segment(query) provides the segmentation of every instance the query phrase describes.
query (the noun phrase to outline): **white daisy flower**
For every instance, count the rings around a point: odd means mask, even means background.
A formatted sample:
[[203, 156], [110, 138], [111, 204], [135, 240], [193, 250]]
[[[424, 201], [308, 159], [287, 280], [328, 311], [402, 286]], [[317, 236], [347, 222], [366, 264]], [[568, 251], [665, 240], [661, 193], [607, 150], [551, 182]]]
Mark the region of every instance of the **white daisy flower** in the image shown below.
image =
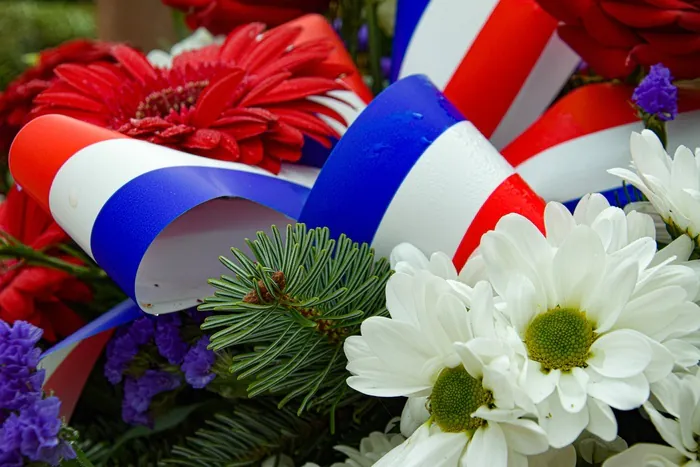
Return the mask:
[[653, 238], [645, 237], [631, 241], [626, 216], [618, 208], [606, 208], [586, 224], [578, 224], [560, 203], [548, 203], [545, 213], [546, 237], [526, 218], [513, 214], [502, 217], [495, 230], [484, 234], [480, 247], [492, 286], [505, 301], [504, 311], [519, 338], [512, 343], [524, 359], [520, 383], [538, 406], [540, 424], [548, 434], [551, 446], [562, 447], [572, 443], [585, 428], [608, 442], [616, 438], [617, 426], [611, 407], [625, 411], [638, 407], [648, 399], [650, 382], [658, 381], [671, 372], [674, 363], [684, 365], [694, 358], [696, 363], [700, 355], [683, 337], [700, 328], [700, 308], [688, 300], [697, 294], [698, 278], [689, 267], [663, 265], [649, 268], [657, 249]]
[[651, 130], [643, 130], [641, 134], [632, 132], [631, 139], [632, 170], [617, 168], [608, 171], [630, 183], [643, 192], [669, 226], [674, 237], [687, 233], [691, 238], [696, 239], [700, 233], [700, 152], [693, 154], [691, 150], [683, 146], [678, 147], [672, 160], [657, 137]]
[[390, 451], [403, 443], [406, 438], [399, 434], [390, 434], [378, 432], [374, 432], [362, 439], [360, 443], [359, 449], [341, 445], [335, 447], [334, 449], [346, 455], [347, 459], [341, 463], [335, 463], [330, 467], [371, 467]]
[[413, 276], [402, 273], [393, 274], [387, 285], [387, 305], [391, 318], [374, 317], [362, 322], [361, 335], [348, 338], [345, 343], [348, 369], [353, 375], [348, 380], [348, 386], [365, 394], [382, 397], [404, 396], [424, 404], [426, 410], [422, 413], [409, 405], [404, 413], [411, 412], [421, 425], [409, 439], [382, 459], [375, 465], [416, 466], [457, 466], [461, 461], [473, 465], [483, 465], [487, 458], [493, 466], [504, 467], [510, 462], [526, 465], [526, 456], [545, 452], [548, 447], [545, 433], [536, 423], [522, 417], [535, 411], [533, 404], [515, 384], [516, 368], [512, 353], [499, 335], [500, 329], [494, 318], [493, 293], [487, 283], [476, 284], [471, 310], [467, 311], [445, 280], [425, 271], [419, 271]]
[[617, 455], [610, 458], [604, 463], [604, 467], [623, 467], [632, 466], [651, 467], [670, 466], [700, 467], [700, 446], [697, 441], [700, 437], [700, 378], [696, 375], [691, 376], [670, 374], [663, 382], [656, 383], [664, 390], [655, 391], [661, 410], [667, 415], [664, 415], [649, 402], [644, 404], [644, 408], [660, 435], [670, 446], [651, 444], [637, 444]]
[[186, 38], [174, 45], [169, 52], [157, 49], [153, 50], [147, 54], [147, 58], [152, 65], [161, 68], [170, 68], [175, 57], [185, 52], [200, 49], [213, 44], [222, 44], [225, 38], [224, 36], [214, 36], [205, 28], [199, 28]]

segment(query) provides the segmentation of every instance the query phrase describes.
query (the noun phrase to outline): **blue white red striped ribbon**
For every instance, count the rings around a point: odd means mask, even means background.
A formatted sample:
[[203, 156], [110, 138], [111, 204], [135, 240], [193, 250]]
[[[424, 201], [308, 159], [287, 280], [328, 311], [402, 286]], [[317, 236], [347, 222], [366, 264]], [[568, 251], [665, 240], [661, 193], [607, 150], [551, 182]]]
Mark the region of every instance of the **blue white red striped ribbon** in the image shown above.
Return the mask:
[[427, 74], [464, 115], [499, 148], [503, 147], [534, 121], [550, 104], [579, 62], [579, 57], [555, 35], [557, 21], [541, 9], [534, 0], [399, 0], [392, 67], [394, 78], [400, 78], [417, 73]]
[[[628, 167], [631, 159], [629, 148], [630, 134], [643, 129], [643, 125], [631, 103], [632, 87], [609, 84], [595, 84], [579, 88], [568, 94], [556, 103], [524, 133], [503, 150], [503, 155], [536, 192], [549, 201], [574, 202], [587, 193], [594, 192], [608, 193], [611, 202], [616, 199], [624, 201], [620, 178], [607, 173], [608, 169], [616, 167]], [[693, 148], [700, 147], [700, 133], [696, 130], [700, 124], [700, 97], [696, 92], [681, 91], [679, 95], [679, 114], [676, 119], [666, 124], [668, 135], [668, 149], [672, 154], [680, 144]]]

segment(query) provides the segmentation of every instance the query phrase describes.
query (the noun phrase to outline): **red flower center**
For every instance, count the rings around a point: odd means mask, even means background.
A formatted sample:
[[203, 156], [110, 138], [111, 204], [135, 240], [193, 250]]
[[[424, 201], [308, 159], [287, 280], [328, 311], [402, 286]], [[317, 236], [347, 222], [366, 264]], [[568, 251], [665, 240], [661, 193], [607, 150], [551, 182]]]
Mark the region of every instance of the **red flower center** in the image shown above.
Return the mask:
[[170, 87], [150, 93], [138, 106], [135, 114], [135, 118], [142, 119], [149, 117], [167, 117], [172, 111], [178, 112], [183, 108], [190, 108], [194, 106], [203, 90], [210, 84], [208, 80], [186, 83], [184, 86]]

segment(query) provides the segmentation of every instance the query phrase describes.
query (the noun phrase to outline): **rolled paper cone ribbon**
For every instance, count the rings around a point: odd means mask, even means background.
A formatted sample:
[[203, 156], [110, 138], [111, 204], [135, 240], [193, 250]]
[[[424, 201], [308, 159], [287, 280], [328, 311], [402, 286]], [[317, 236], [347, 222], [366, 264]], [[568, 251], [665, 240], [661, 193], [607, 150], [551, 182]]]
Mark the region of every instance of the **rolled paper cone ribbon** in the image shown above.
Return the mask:
[[37, 368], [45, 370], [45, 379], [42, 388], [45, 393], [57, 396], [61, 401], [60, 415], [68, 420], [72, 414], [83, 390], [85, 384], [96, 362], [115, 329], [110, 329], [65, 346], [58, 350], [42, 357]]
[[233, 246], [241, 246], [244, 239], [273, 224], [286, 224], [297, 219], [318, 173], [318, 169], [296, 165], [284, 165], [278, 176], [256, 167], [204, 158], [137, 140], [65, 116], [47, 115], [33, 120], [20, 131], [10, 150], [10, 169], [17, 182], [51, 212], [57, 222], [117, 283], [145, 312], [159, 314], [190, 308], [211, 292], [206, 280], [225, 271], [217, 258]]
[[[303, 16], [283, 25], [301, 27], [301, 33], [294, 43], [299, 44], [310, 41], [324, 40], [332, 44], [334, 48], [327, 61], [331, 63], [354, 71], [339, 79], [348, 86], [348, 90], [331, 91], [328, 96], [318, 96], [310, 97], [309, 100], [328, 107], [340, 114], [347, 123], [344, 125], [326, 116], [320, 115], [322, 119], [342, 136], [347, 129], [371, 100], [373, 96], [365, 84], [361, 74], [346, 49], [341, 39], [325, 18], [317, 13]], [[306, 138], [301, 163], [321, 167], [330, 154], [330, 149], [323, 147], [316, 141]]]
[[356, 242], [370, 242], [380, 256], [388, 256], [392, 248], [403, 242], [410, 242], [425, 252], [442, 251], [453, 257], [456, 267], [460, 269], [478, 245], [483, 234], [492, 228], [503, 215], [513, 212], [520, 213], [542, 228], [544, 203], [475, 127], [467, 121], [433, 84], [425, 76], [413, 76], [399, 81], [380, 94], [358, 118], [335, 148], [320, 175], [302, 212], [300, 220], [312, 226], [327, 226], [334, 237], [344, 233]]
[[[623, 188], [620, 178], [606, 173], [609, 168], [630, 166], [630, 136], [633, 131], [640, 132], [644, 127], [631, 103], [633, 87], [602, 83], [578, 88], [561, 99], [519, 137], [503, 150], [503, 155], [533, 189], [547, 200], [560, 201], [573, 208], [580, 197], [591, 192], [602, 192], [614, 205], [627, 204], [630, 200], [630, 187]], [[700, 146], [700, 95], [696, 92], [682, 90], [679, 94], [679, 114], [675, 120], [666, 123], [668, 138], [668, 149], [671, 155], [680, 144], [694, 149]]]
[[426, 74], [469, 120], [500, 149], [524, 130], [549, 106], [580, 61], [579, 57], [556, 36], [557, 21], [541, 9], [534, 0], [399, 0], [392, 62], [394, 79], [401, 78], [418, 73]]

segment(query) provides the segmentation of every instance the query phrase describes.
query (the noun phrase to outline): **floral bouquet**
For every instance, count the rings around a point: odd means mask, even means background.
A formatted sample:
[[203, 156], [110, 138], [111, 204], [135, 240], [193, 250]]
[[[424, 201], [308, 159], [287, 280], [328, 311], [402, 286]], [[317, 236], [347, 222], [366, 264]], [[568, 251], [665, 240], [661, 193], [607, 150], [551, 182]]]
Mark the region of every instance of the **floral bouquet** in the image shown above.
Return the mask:
[[171, 466], [358, 467], [699, 466], [700, 412], [700, 155], [687, 148], [700, 146], [700, 68], [700, 5], [692, 1], [537, 0], [421, 1], [163, 0], [183, 13], [194, 34], [167, 50], [142, 51], [127, 45], [76, 39], [40, 53], [36, 62], [0, 94], [0, 152], [8, 154], [8, 183], [0, 213], [0, 466]]

